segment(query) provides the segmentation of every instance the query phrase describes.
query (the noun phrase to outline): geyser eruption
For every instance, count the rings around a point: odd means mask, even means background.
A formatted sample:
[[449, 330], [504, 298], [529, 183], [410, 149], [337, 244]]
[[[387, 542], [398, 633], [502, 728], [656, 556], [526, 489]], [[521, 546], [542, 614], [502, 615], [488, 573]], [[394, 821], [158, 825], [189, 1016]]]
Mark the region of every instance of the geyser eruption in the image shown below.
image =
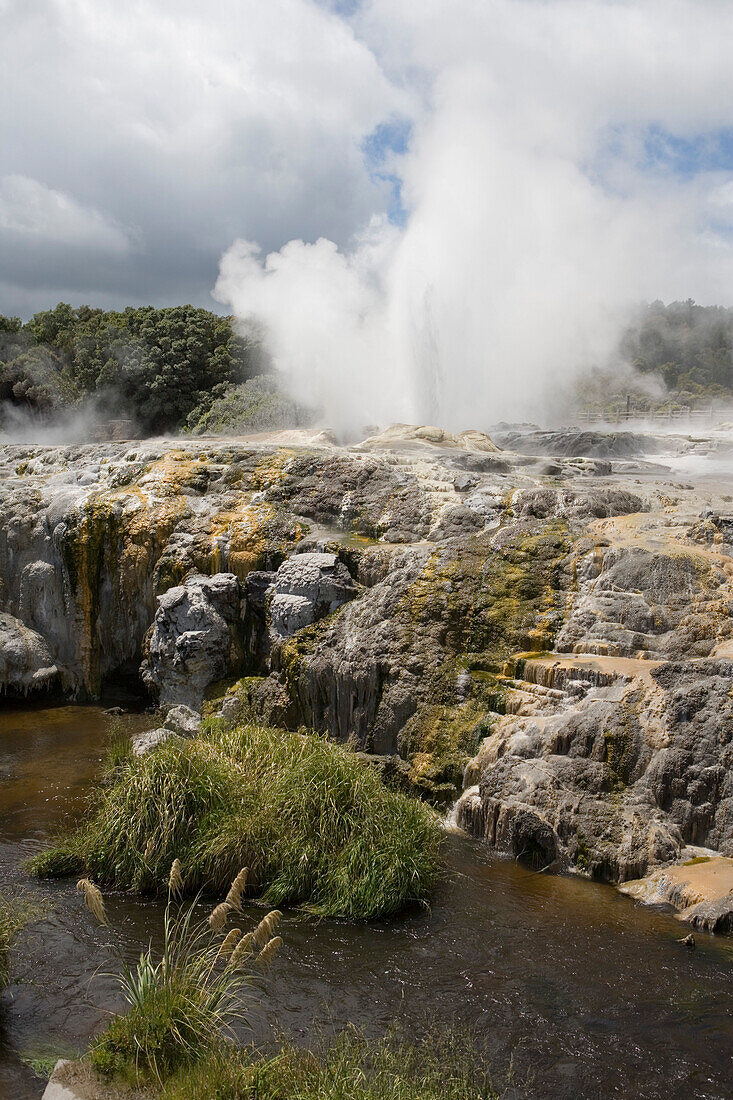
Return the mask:
[[[694, 4], [621, 4], [503, 0], [484, 6], [465, 1], [434, 8], [429, 26], [412, 5], [372, 3], [357, 26], [394, 80], [413, 84], [415, 106], [407, 148], [389, 162], [402, 190], [402, 226], [378, 217], [342, 251], [331, 240], [293, 241], [263, 258], [253, 243], [238, 240], [223, 258], [215, 296], [262, 326], [274, 363], [296, 400], [321, 407], [326, 421], [344, 432], [400, 420], [439, 423], [448, 429], [483, 428], [500, 419], [557, 419], [568, 414], [566, 399], [578, 375], [593, 366], [612, 366], [622, 328], [640, 299], [695, 297], [720, 301], [731, 273], [730, 216], [719, 171], [678, 172], [672, 159], [648, 154], [653, 135], [683, 136], [722, 124], [708, 97], [721, 101], [714, 80], [732, 81], [715, 51], [690, 59], [689, 25], [695, 17]], [[400, 44], [400, 60], [384, 54], [386, 27]], [[731, 14], [711, 4], [711, 18], [733, 29]], [[691, 77], [685, 97], [679, 89], [679, 67], [685, 64]]]

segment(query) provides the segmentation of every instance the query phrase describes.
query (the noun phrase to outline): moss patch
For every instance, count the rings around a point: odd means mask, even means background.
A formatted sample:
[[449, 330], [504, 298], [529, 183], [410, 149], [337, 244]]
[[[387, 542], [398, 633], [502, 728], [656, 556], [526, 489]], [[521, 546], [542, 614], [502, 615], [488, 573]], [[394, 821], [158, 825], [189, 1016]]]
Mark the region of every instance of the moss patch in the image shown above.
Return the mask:
[[404, 650], [421, 652], [428, 644], [434, 653], [448, 653], [427, 678], [420, 707], [404, 727], [399, 740], [400, 751], [412, 765], [411, 775], [418, 791], [437, 801], [449, 800], [461, 782], [462, 772], [480, 737], [488, 734], [494, 715], [504, 712], [506, 690], [500, 673], [514, 652], [530, 650], [532, 655], [550, 649], [563, 618], [565, 589], [572, 580], [567, 564], [571, 545], [565, 523], [555, 520], [542, 524], [515, 524], [491, 536], [482, 535], [469, 539], [456, 555], [437, 550], [404, 596], [399, 609]]

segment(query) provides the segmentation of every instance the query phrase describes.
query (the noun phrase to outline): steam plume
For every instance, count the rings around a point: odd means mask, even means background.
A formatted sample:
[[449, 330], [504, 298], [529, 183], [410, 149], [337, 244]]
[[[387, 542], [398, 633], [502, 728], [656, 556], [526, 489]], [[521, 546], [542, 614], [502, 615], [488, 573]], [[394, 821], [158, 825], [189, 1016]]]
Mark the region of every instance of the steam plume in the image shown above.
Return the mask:
[[[733, 196], [727, 175], [698, 155], [695, 172], [679, 169], [679, 142], [696, 140], [726, 123], [720, 108], [722, 86], [731, 87], [730, 67], [714, 39], [733, 31], [733, 13], [723, 5], [707, 2], [705, 42], [692, 49], [690, 35], [700, 19], [700, 5], [691, 3], [505, 0], [430, 4], [430, 22], [421, 5], [374, 1], [358, 24], [395, 77], [427, 90], [414, 113], [409, 149], [390, 166], [399, 177], [406, 217], [403, 229], [375, 219], [344, 253], [328, 240], [290, 242], [262, 260], [254, 243], [239, 240], [223, 257], [215, 294], [245, 320], [259, 318], [276, 367], [299, 402], [321, 405], [329, 422], [345, 431], [394, 420], [436, 421], [449, 428], [484, 427], [499, 419], [562, 416], [552, 397], [587, 367], [612, 362], [621, 329], [640, 298], [720, 299], [730, 281]], [[398, 44], [402, 59], [390, 55], [391, 41]], [[684, 71], [686, 100], [678, 86]]]

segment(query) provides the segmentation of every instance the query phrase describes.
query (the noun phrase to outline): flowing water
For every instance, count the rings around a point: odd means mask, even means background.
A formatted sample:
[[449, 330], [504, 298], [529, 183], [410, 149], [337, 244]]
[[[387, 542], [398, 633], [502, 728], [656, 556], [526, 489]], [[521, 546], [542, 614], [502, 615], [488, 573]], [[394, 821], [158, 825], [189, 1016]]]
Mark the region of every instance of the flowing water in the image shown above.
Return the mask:
[[[686, 931], [667, 910], [646, 908], [608, 887], [573, 878], [536, 874], [495, 856], [479, 842], [448, 834], [448, 871], [431, 911], [366, 926], [286, 914], [282, 932], [287, 946], [272, 971], [265, 999], [253, 1005], [252, 1022], [256, 1039], [263, 1042], [277, 1030], [306, 1043], [316, 1027], [330, 1031], [351, 1020], [377, 1035], [396, 1017], [416, 1031], [428, 1022], [471, 1024], [486, 1044], [499, 1081], [511, 1074], [507, 1095], [541, 1098], [721, 1098], [733, 1096], [733, 942], [698, 934], [698, 950], [689, 952], [675, 941]], [[12, 955], [12, 983], [0, 998], [0, 1099], [39, 1098], [43, 1088], [22, 1057], [80, 1052], [119, 1002], [112, 977], [116, 942], [130, 961], [161, 930], [161, 904], [112, 895], [107, 905], [116, 934], [94, 925], [70, 882], [32, 883], [20, 866], [64, 820], [79, 812], [98, 772], [111, 722], [100, 708], [5, 709], [0, 715], [0, 884], [36, 889], [48, 902], [48, 916], [22, 934]], [[124, 718], [129, 729], [151, 724], [143, 715]]]

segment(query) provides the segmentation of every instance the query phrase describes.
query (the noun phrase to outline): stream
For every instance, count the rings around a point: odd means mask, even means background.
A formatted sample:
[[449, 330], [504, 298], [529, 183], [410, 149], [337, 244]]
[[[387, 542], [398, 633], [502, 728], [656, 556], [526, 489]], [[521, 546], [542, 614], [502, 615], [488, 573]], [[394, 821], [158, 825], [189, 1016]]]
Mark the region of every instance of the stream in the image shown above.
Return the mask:
[[[605, 886], [576, 877], [536, 874], [491, 852], [485, 845], [458, 834], [447, 835], [447, 872], [431, 908], [389, 922], [359, 925], [286, 913], [281, 930], [286, 944], [251, 1012], [252, 1038], [261, 1043], [281, 1032], [301, 1043], [352, 1021], [376, 1036], [396, 1017], [416, 1032], [428, 1022], [469, 1024], [485, 1044], [500, 1087], [509, 1080], [506, 1096], [543, 1098], [730, 1098], [733, 1094], [733, 941], [698, 933], [696, 951], [689, 952], [676, 941], [687, 931], [666, 907], [647, 908]], [[79, 814], [93, 785], [109, 737], [111, 720], [100, 707], [20, 708], [3, 703], [0, 713], [0, 869], [3, 887], [22, 886], [44, 897], [49, 913], [20, 936], [11, 955], [11, 982], [0, 998], [0, 1100], [38, 1100], [44, 1087], [23, 1058], [73, 1055], [82, 1051], [120, 1001], [113, 976], [119, 952], [131, 962], [161, 929], [163, 905], [120, 895], [106, 895], [112, 930], [96, 926], [71, 881], [35, 882], [22, 869], [23, 860], [38, 851], [61, 824]], [[130, 732], [151, 726], [149, 715], [127, 715], [121, 720]]]

